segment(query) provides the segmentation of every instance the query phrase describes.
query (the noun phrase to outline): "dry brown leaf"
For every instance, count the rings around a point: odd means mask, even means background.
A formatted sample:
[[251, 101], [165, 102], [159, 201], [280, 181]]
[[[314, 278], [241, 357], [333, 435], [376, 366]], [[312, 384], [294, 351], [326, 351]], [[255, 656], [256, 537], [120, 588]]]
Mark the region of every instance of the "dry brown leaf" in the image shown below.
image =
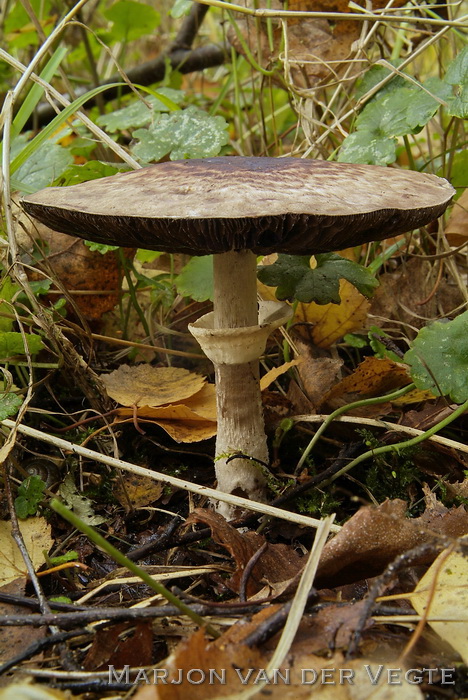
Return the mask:
[[149, 477], [129, 472], [121, 472], [113, 485], [112, 494], [125, 509], [128, 513], [133, 508], [137, 509], [150, 504], [159, 499], [163, 491], [163, 487], [161, 483]]
[[[44, 517], [31, 517], [25, 520], [19, 521], [19, 525], [25, 545], [34, 567], [38, 568], [45, 563], [43, 551], [49, 551], [53, 544], [51, 536], [51, 527]], [[0, 585], [6, 584], [20, 577], [27, 575], [27, 570], [22, 556], [11, 534], [11, 522], [0, 521]]]
[[[187, 523], [200, 522], [210, 527], [213, 539], [229, 551], [236, 564], [236, 570], [231, 578], [227, 583], [232, 590], [238, 592], [243, 572], [247, 564], [251, 558], [265, 542], [264, 537], [254, 532], [241, 533], [227, 522], [221, 515], [213, 511], [204, 509], [195, 509], [187, 519]], [[281, 544], [269, 544], [254, 567], [248, 580], [247, 589], [247, 595], [251, 596], [263, 588], [265, 584], [273, 584], [284, 581], [288, 582], [296, 577], [302, 569], [304, 564], [303, 559], [289, 546]]]
[[182, 368], [170, 367], [155, 367], [145, 364], [134, 366], [122, 365], [116, 370], [107, 375], [101, 375], [109, 396], [123, 406], [149, 406], [153, 407], [180, 401], [192, 396], [201, 390], [205, 383], [205, 378]]
[[395, 362], [387, 358], [383, 359], [372, 357], [366, 357], [353, 372], [338, 383], [323, 397], [323, 405], [333, 408], [349, 403], [354, 400], [379, 396], [409, 384], [411, 380], [406, 366]]
[[209, 439], [215, 435], [217, 430], [216, 422], [202, 420], [196, 420], [192, 421], [186, 420], [171, 421], [169, 420], [159, 419], [150, 421], [159, 426], [169, 434], [174, 441], [181, 443], [191, 443]]
[[316, 580], [317, 586], [330, 587], [358, 581], [378, 575], [399, 555], [425, 542], [433, 541], [437, 535], [446, 535], [450, 537], [460, 537], [468, 532], [468, 514], [463, 507], [447, 509], [440, 504], [427, 508], [424, 514], [418, 518], [411, 519], [406, 516], [407, 505], [404, 501], [398, 499], [387, 501], [377, 507], [371, 506], [364, 506], [345, 524], [340, 532], [325, 545], [319, 565]]
[[341, 303], [334, 304], [319, 305], [315, 303], [299, 304], [295, 316], [296, 321], [313, 324], [312, 338], [317, 347], [327, 348], [346, 334], [360, 330], [365, 327], [370, 306], [370, 302], [347, 280], [340, 280], [340, 293]]
[[468, 238], [468, 189], [466, 189], [460, 197], [454, 204], [453, 208], [445, 229], [445, 236], [450, 245], [455, 246], [459, 246], [465, 243]]
[[298, 372], [303, 390], [307, 398], [311, 403], [315, 411], [318, 410], [322, 404], [324, 397], [336, 383], [337, 379], [341, 376], [341, 368], [343, 363], [341, 359], [330, 357], [327, 352], [317, 348], [309, 343], [308, 344], [299, 338], [294, 340], [303, 360], [298, 367]]
[[83, 662], [84, 670], [91, 671], [108, 670], [110, 665], [119, 668], [127, 664], [133, 667], [140, 667], [150, 665], [153, 659], [153, 633], [151, 620], [137, 620], [132, 622], [124, 622], [97, 629], [93, 641]]

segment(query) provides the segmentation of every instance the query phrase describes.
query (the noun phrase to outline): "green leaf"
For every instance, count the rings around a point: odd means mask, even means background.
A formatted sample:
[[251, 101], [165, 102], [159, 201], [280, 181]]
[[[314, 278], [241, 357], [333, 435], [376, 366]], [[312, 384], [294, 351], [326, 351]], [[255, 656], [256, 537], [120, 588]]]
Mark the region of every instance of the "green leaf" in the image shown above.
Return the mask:
[[171, 160], [217, 156], [223, 146], [229, 142], [227, 122], [220, 116], [213, 117], [191, 105], [187, 109], [169, 114], [160, 114], [148, 129], [137, 129], [132, 136], [140, 141], [131, 150], [135, 156], [144, 162], [158, 161], [169, 153]]
[[[58, 182], [53, 183], [61, 186], [67, 186], [102, 178], [121, 172], [122, 169], [115, 167], [103, 162], [94, 160], [91, 160], [82, 165], [74, 164], [70, 165], [61, 175]], [[128, 169], [126, 163], [124, 169]]]
[[209, 255], [200, 257], [194, 256], [182, 270], [175, 280], [177, 292], [183, 296], [188, 297], [196, 301], [201, 302], [213, 299], [213, 256]]
[[[384, 65], [374, 65], [369, 69], [357, 83], [355, 94], [355, 99], [357, 100], [361, 98], [373, 88], [392, 71]], [[394, 73], [394, 77], [379, 90], [376, 94], [381, 95], [386, 92], [395, 90], [398, 87], [404, 87], [407, 85], [407, 81], [401, 76]], [[389, 61], [397, 67], [402, 63], [402, 60]]]
[[193, 0], [175, 0], [172, 8], [170, 12], [170, 16], [175, 19], [177, 19], [189, 13], [191, 8], [193, 4]]
[[455, 403], [462, 403], [468, 399], [468, 310], [453, 320], [446, 322], [437, 321], [421, 329], [413, 342], [412, 347], [404, 356], [404, 361], [409, 364], [412, 378], [418, 388], [429, 390], [435, 395], [449, 396]]
[[39, 505], [43, 499], [46, 486], [45, 482], [38, 475], [33, 475], [28, 477], [22, 482], [18, 488], [18, 496], [15, 500], [15, 509], [17, 514], [20, 519], [24, 519], [31, 515], [35, 515]]
[[66, 553], [62, 555], [54, 557], [50, 557], [49, 562], [51, 565], [56, 566], [66, 563], [70, 561], [74, 561], [79, 559], [79, 555], [77, 551], [71, 550]]
[[132, 0], [119, 0], [104, 12], [105, 17], [113, 23], [112, 32], [112, 36], [114, 40], [126, 42], [134, 40], [153, 32], [155, 28], [159, 26], [160, 20], [160, 14], [154, 9], [148, 5]]
[[40, 146], [26, 161], [16, 172], [16, 185], [21, 192], [28, 192], [31, 188], [35, 191], [47, 187], [65, 171], [73, 162], [73, 155], [66, 149], [55, 143], [48, 141]]
[[445, 77], [445, 82], [451, 85], [468, 85], [468, 46], [465, 46], [462, 50], [449, 65]]
[[338, 157], [338, 162], [371, 164], [385, 166], [396, 161], [396, 139], [388, 137], [373, 136], [367, 131], [356, 131], [344, 139]]
[[107, 245], [85, 240], [84, 242], [87, 247], [92, 251], [101, 253], [103, 255], [111, 251], [116, 250], [120, 247], [119, 246]]
[[[20, 354], [25, 354], [25, 348], [22, 334], [18, 332], [0, 332], [0, 356], [4, 359]], [[41, 350], [44, 346], [40, 337], [32, 334], [25, 334], [25, 336], [29, 351], [31, 354], [35, 354]]]
[[[173, 89], [168, 87], [161, 87], [156, 91], [156, 95], [149, 95], [145, 98], [145, 102], [141, 99], [134, 100], [124, 108], [115, 111], [98, 117], [97, 123], [108, 131], [111, 132], [144, 126], [152, 121], [158, 113], [164, 112], [177, 111], [179, 103], [183, 101], [184, 95], [183, 91]], [[147, 103], [151, 105], [151, 107], [147, 107]]]
[[[20, 291], [20, 287], [12, 281], [10, 277], [6, 276], [0, 284], [0, 301], [11, 302], [14, 295]], [[0, 317], [0, 331], [9, 331], [13, 326], [13, 319], [11, 319]], [[2, 309], [7, 313], [12, 313], [12, 309], [6, 303]]]
[[294, 299], [305, 303], [314, 302], [318, 304], [340, 303], [339, 288], [339, 282], [342, 278], [347, 280], [351, 283], [365, 296], [371, 296], [378, 283], [376, 279], [362, 266], [333, 253], [315, 255], [317, 267], [311, 270], [309, 256], [301, 256], [279, 255], [277, 261], [269, 266], [263, 266], [258, 269], [258, 276], [261, 282], [269, 286], [277, 286], [276, 295], [278, 299]]
[[0, 394], [0, 420], [4, 420], [10, 416], [15, 415], [19, 409], [24, 399], [14, 393], [8, 393], [6, 394]]
[[[2, 34], [8, 41], [8, 45], [13, 48], [18, 49], [25, 48], [32, 45], [37, 46], [41, 40], [37, 32], [21, 2], [11, 3], [4, 16], [4, 24]], [[46, 36], [51, 32], [55, 23], [49, 20], [52, 13], [50, 0], [31, 0], [31, 5], [36, 16], [40, 22], [43, 30]]]
[[135, 257], [139, 262], [144, 263], [152, 263], [164, 253], [156, 251], [143, 249], [138, 249]]

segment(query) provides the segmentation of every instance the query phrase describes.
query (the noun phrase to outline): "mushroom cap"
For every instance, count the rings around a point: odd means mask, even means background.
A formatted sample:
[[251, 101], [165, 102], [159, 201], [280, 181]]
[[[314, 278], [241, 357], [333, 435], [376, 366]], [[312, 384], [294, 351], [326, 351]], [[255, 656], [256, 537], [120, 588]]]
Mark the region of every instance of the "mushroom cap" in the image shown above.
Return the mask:
[[243, 157], [217, 157], [167, 162], [67, 187], [53, 187], [25, 197], [21, 202], [25, 211], [56, 230], [101, 243], [199, 255], [249, 249], [258, 254], [277, 252], [303, 255], [334, 251], [401, 233], [429, 223], [443, 214], [455, 191], [446, 180], [429, 174], [368, 165], [339, 163], [297, 158]]

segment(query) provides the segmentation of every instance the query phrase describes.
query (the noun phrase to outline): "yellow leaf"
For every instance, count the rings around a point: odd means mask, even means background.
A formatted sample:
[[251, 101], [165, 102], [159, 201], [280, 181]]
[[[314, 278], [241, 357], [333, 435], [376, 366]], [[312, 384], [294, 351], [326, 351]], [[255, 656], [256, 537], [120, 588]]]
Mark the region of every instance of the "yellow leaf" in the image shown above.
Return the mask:
[[135, 366], [123, 365], [116, 370], [107, 375], [102, 376], [108, 395], [123, 406], [158, 406], [183, 400], [194, 395], [201, 390], [206, 381], [202, 376], [181, 368], [169, 367], [156, 368], [146, 364]]
[[114, 496], [127, 511], [132, 507], [136, 508], [140, 508], [149, 504], [159, 499], [162, 493], [163, 488], [161, 483], [155, 480], [145, 476], [128, 472], [122, 472], [119, 477], [114, 483], [112, 491]]
[[[16, 579], [27, 575], [27, 570], [22, 556], [11, 534], [11, 522], [0, 521], [0, 585], [4, 585]], [[43, 551], [52, 548], [51, 527], [43, 517], [31, 517], [18, 523], [27, 549], [34, 567], [38, 568], [45, 562]]]
[[322, 348], [328, 347], [346, 334], [362, 329], [365, 325], [370, 306], [370, 302], [347, 280], [340, 280], [340, 291], [341, 303], [321, 305], [313, 303], [298, 305], [295, 317], [296, 321], [313, 324], [312, 337], [315, 344]]
[[302, 357], [298, 357], [278, 367], [274, 367], [263, 376], [260, 381], [260, 387], [262, 391], [266, 389], [280, 376], [286, 372], [292, 367], [298, 365], [303, 359]]
[[[447, 555], [442, 552], [418, 583], [413, 593], [408, 596], [414, 609], [421, 615], [425, 614], [429, 601], [428, 623], [438, 635], [454, 648], [461, 656], [465, 664], [468, 663], [468, 558], [457, 551]], [[436, 621], [432, 618], [448, 618], [448, 621]]]
[[216, 409], [216, 392], [215, 385], [206, 383], [202, 389], [192, 396], [178, 403], [181, 403], [198, 415], [210, 421], [216, 421], [217, 416]]
[[372, 357], [366, 357], [353, 372], [338, 383], [324, 396], [323, 404], [350, 394], [359, 394], [361, 398], [381, 395], [410, 383], [410, 379], [406, 367], [387, 358], [383, 359]]
[[458, 200], [454, 204], [452, 212], [447, 222], [445, 233], [446, 238], [450, 245], [455, 246], [463, 245], [468, 238], [468, 189], [466, 189]]

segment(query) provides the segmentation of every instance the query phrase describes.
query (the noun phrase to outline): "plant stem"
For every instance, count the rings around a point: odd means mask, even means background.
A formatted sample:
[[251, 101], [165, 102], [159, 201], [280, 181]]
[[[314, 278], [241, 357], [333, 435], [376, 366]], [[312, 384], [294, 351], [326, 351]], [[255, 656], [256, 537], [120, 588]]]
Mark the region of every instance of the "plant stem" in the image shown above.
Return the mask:
[[415, 385], [412, 383], [404, 387], [389, 394], [377, 397], [359, 400], [340, 407], [329, 415], [318, 429], [306, 448], [303, 453], [296, 467], [296, 473], [300, 470], [305, 461], [317, 442], [319, 438], [332, 421], [344, 413], [365, 406], [369, 406], [394, 400], [409, 392]]
[[90, 526], [86, 524], [77, 516], [57, 499], [53, 499], [50, 503], [50, 507], [62, 517], [83, 533], [95, 544], [102, 549], [114, 559], [117, 563], [126, 568], [138, 577], [158, 594], [164, 597], [170, 603], [178, 608], [182, 614], [186, 615], [196, 624], [201, 627], [205, 628], [207, 632], [215, 638], [220, 636], [216, 630], [199, 615], [177, 597], [162, 584], [156, 581], [144, 570], [127, 557], [110, 543]]
[[331, 477], [318, 485], [318, 488], [323, 488], [327, 486], [339, 477], [346, 473], [354, 467], [367, 459], [389, 452], [394, 451], [398, 452], [401, 450], [414, 446], [427, 439], [448, 425], [468, 410], [468, 400], [462, 404], [449, 416], [435, 425], [430, 429], [419, 435], [411, 439], [398, 443], [390, 445], [386, 445], [378, 448], [367, 451], [352, 461], [347, 465], [337, 472]]

